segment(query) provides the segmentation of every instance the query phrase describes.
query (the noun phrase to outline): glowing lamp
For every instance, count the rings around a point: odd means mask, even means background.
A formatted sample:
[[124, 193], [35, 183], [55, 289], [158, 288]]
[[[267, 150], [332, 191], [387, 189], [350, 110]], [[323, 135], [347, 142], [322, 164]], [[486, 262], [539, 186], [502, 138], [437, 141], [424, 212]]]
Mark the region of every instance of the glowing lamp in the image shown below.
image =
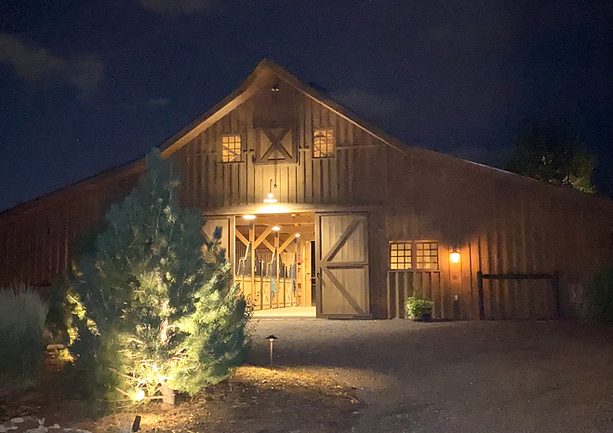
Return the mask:
[[269, 352], [270, 358], [269, 356], [270, 363], [271, 367], [273, 363], [273, 346], [274, 340], [277, 340], [278, 338], [272, 334], [265, 338], [269, 341]]
[[296, 233], [295, 236], [297, 238], [301, 236], [300, 233]]
[[277, 203], [277, 199], [275, 197], [274, 199], [273, 188], [275, 189], [277, 188], [276, 181], [273, 187], [273, 181], [271, 178], [270, 183], [269, 192], [267, 195], [267, 199], [266, 197], [263, 201], [266, 203]]
[[144, 390], [140, 389], [137, 393], [135, 399], [137, 401], [141, 401], [145, 398], [145, 394]]
[[458, 250], [454, 248], [450, 254], [450, 262], [453, 264], [458, 264], [460, 261], [460, 252], [456, 251]]
[[252, 220], [256, 218], [256, 216], [254, 215], [245, 215], [242, 217], [246, 220]]
[[276, 225], [271, 229], [274, 231], [280, 231], [280, 226]]
[[275, 199], [273, 194], [271, 193], [270, 192], [264, 200], [265, 203], [277, 203], [277, 199]]

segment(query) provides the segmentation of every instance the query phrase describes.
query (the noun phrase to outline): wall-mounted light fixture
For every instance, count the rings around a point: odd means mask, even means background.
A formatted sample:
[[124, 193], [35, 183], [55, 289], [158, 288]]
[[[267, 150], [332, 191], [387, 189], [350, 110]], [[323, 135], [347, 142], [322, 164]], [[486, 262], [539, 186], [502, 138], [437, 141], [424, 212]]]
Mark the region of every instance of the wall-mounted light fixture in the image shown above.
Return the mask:
[[295, 236], [297, 238], [301, 236], [300, 233], [296, 233]]
[[274, 226], [273, 226], [272, 230], [277, 232], [280, 231], [280, 226], [276, 225]]
[[249, 215], [245, 215], [242, 217], [246, 220], [253, 220], [257, 217], [255, 215], [247, 214]]
[[450, 262], [453, 264], [458, 264], [460, 261], [460, 252], [454, 247], [450, 253]]
[[276, 182], [273, 187], [273, 181], [271, 178], [270, 183], [269, 192], [264, 200], [265, 203], [277, 203], [277, 199], [274, 197], [273, 190], [274, 189], [276, 190], [277, 187]]

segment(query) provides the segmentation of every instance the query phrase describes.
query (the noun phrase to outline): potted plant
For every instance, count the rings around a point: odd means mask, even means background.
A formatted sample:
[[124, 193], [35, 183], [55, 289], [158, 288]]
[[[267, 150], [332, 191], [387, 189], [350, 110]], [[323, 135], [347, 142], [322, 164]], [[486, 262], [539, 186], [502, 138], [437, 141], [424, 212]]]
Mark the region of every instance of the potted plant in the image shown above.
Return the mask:
[[431, 319], [433, 303], [432, 301], [427, 299], [416, 296], [408, 297], [405, 303], [405, 309], [409, 317], [417, 321], [428, 321]]

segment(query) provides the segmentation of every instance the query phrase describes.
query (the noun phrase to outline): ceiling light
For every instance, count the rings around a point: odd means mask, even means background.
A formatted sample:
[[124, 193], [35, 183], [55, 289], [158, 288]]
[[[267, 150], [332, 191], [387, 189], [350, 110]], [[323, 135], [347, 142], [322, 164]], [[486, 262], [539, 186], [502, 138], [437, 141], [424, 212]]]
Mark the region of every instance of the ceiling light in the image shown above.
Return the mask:
[[271, 229], [274, 231], [280, 231], [280, 226], [276, 225]]
[[254, 215], [247, 214], [249, 215], [244, 215], [243, 218], [247, 220], [252, 220], [256, 218], [256, 216]]

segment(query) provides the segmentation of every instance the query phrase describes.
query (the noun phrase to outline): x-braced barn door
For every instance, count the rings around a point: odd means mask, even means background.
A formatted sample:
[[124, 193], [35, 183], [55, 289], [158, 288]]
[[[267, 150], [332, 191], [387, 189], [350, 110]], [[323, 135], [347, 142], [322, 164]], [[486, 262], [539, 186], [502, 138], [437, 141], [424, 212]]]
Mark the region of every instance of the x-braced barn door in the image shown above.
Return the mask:
[[317, 317], [370, 317], [369, 304], [369, 286], [368, 235], [367, 218], [366, 214], [346, 213], [317, 213], [316, 218], [316, 249], [317, 293], [316, 297], [317, 311]]

